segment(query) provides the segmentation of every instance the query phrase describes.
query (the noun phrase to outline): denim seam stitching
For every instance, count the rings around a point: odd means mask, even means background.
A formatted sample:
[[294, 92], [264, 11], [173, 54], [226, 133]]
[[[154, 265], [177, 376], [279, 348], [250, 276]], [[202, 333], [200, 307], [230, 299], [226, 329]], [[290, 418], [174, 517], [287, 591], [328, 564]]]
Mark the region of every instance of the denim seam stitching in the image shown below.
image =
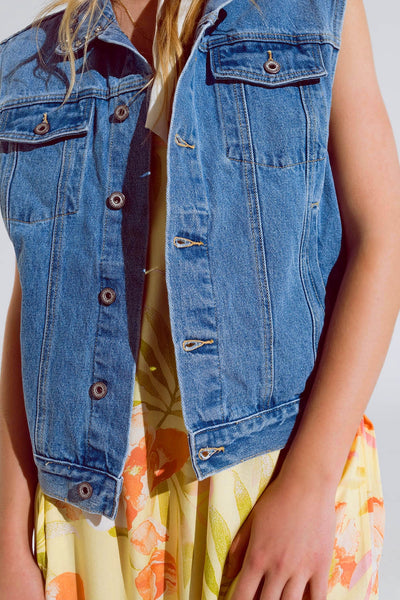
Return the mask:
[[[311, 206], [310, 210], [311, 214], [310, 219], [310, 236], [311, 234], [311, 226], [315, 219], [315, 232], [313, 233], [315, 240], [316, 247], [315, 260], [316, 265], [321, 281], [323, 287], [325, 288], [320, 268], [317, 251], [318, 247], [318, 229], [317, 225], [318, 211], [318, 206]], [[312, 276], [314, 291], [315, 289], [315, 294], [322, 311], [324, 311], [324, 307], [323, 302], [318, 291], [318, 285], [315, 280], [314, 276]], [[311, 273], [310, 265], [309, 268]]]
[[8, 170], [5, 168], [2, 180], [8, 184], [4, 186], [4, 200], [5, 198], [4, 206], [6, 222], [6, 227], [11, 240], [11, 232], [10, 205], [10, 196], [11, 186], [14, 179], [15, 172], [17, 163], [17, 150], [15, 142], [11, 142], [10, 147], [10, 156], [7, 162], [9, 163]]
[[[67, 128], [65, 127], [61, 129], [55, 130], [56, 135], [52, 135], [44, 137], [39, 138], [35, 137], [30, 134], [22, 132], [10, 132], [10, 134], [20, 139], [27, 140], [32, 140], [33, 144], [31, 145], [34, 147], [36, 143], [44, 146], [47, 142], [56, 141], [60, 137], [63, 139], [67, 139], [64, 134], [70, 133], [72, 135], [67, 137], [79, 137], [75, 134], [83, 133], [83, 134], [88, 132], [88, 128], [83, 129], [71, 128]], [[0, 132], [0, 139], [8, 140], [4, 137], [4, 133], [8, 133], [3, 131], [3, 136]], [[15, 139], [10, 141], [16, 141]]]
[[250, 421], [255, 419], [259, 419], [274, 413], [275, 412], [281, 412], [292, 405], [299, 404], [301, 397], [297, 395], [296, 397], [275, 407], [263, 410], [255, 414], [248, 415], [235, 420], [210, 426], [194, 431], [190, 432], [193, 438], [195, 438], [202, 434], [208, 434], [223, 428], [229, 428], [235, 425], [237, 425], [246, 421]]
[[286, 42], [292, 44], [315, 43], [320, 44], [329, 43], [339, 48], [340, 38], [330, 33], [308, 33], [292, 35], [275, 33], [267, 34], [263, 33], [259, 34], [255, 33], [240, 33], [238, 34], [230, 34], [214, 39], [207, 38], [199, 45], [199, 49], [207, 51], [219, 46], [226, 45], [242, 41], [249, 41], [274, 42], [282, 43]]
[[[219, 321], [216, 298], [215, 287], [211, 265], [211, 261], [209, 247], [209, 241], [208, 237], [209, 231], [209, 221], [207, 225], [205, 249], [207, 254], [208, 268], [213, 301], [213, 305], [215, 318], [216, 338], [216, 348], [218, 368], [219, 389], [220, 389], [219, 397], [221, 406], [226, 410], [223, 400], [224, 395], [223, 392], [223, 385], [221, 371], [220, 342], [222, 338], [220, 335], [220, 328]], [[195, 144], [197, 153], [196, 155], [199, 161], [198, 144]], [[201, 168], [201, 175], [203, 180], [203, 171]], [[210, 210], [208, 205], [208, 218]], [[195, 120], [198, 127], [198, 119]]]
[[[62, 138], [63, 149], [62, 154], [62, 158], [60, 168], [60, 173], [59, 177], [63, 179], [66, 183], [72, 179], [70, 177], [72, 160], [74, 139], [84, 144], [84, 153], [86, 155], [87, 143], [81, 141], [88, 138], [67, 138]], [[46, 218], [25, 220], [14, 217], [10, 218], [10, 222], [17, 222], [29, 225], [36, 223], [52, 221], [57, 218], [74, 214], [78, 211], [80, 191], [82, 186], [83, 173], [83, 169], [81, 169], [80, 181], [78, 188], [74, 191], [74, 195], [77, 199], [77, 204], [75, 210], [65, 210], [66, 200], [62, 204], [62, 208], [61, 212], [53, 211], [56, 213]], [[15, 147], [15, 155], [18, 156], [18, 142], [11, 142]], [[84, 118], [87, 119], [88, 110], [86, 108], [83, 114]], [[65, 156], [68, 148], [69, 158], [67, 162]], [[64, 195], [66, 186], [64, 184], [63, 189]], [[61, 204], [57, 201], [56, 208]], [[66, 163], [68, 166], [68, 170], [65, 169]], [[58, 190], [60, 184], [58, 182], [57, 188]]]
[[[62, 218], [59, 226], [59, 220], [53, 222], [52, 239], [49, 265], [50, 263], [46, 299], [46, 312], [39, 367], [37, 403], [37, 410], [35, 430], [36, 443], [40, 443], [40, 447], [43, 448], [43, 439], [46, 409], [46, 403], [44, 400], [47, 388], [47, 379], [51, 346], [54, 329], [54, 324], [55, 306], [57, 297], [59, 268], [61, 241], [61, 234], [56, 236], [55, 233], [63, 230], [63, 220]], [[59, 202], [59, 188], [64, 170], [65, 152], [65, 146], [63, 152], [63, 159], [60, 172], [57, 189], [57, 207]], [[44, 367], [43, 380], [41, 376], [42, 366]], [[53, 280], [52, 275], [55, 270], [55, 279]]]
[[[296, 163], [290, 163], [286, 165], [272, 165], [255, 161], [254, 164], [260, 166], [270, 168], [285, 169], [296, 166], [310, 163], [322, 161], [326, 160], [326, 157], [322, 157], [317, 159], [311, 159], [303, 161], [300, 161]], [[238, 162], [242, 162], [246, 163], [253, 164], [253, 161], [246, 159], [242, 159], [234, 157], [228, 155], [228, 159]]]
[[[268, 358], [267, 353], [267, 344], [268, 326], [266, 314], [267, 309], [264, 304], [265, 300], [270, 311], [270, 300], [268, 294], [268, 280], [266, 270], [266, 266], [264, 244], [260, 230], [261, 225], [259, 211], [254, 215], [252, 200], [250, 192], [250, 187], [252, 187], [256, 206], [256, 211], [258, 203], [256, 198], [258, 194], [256, 190], [255, 174], [253, 169], [253, 165], [250, 160], [249, 165], [252, 171], [252, 184], [250, 184], [247, 169], [245, 169], [246, 186], [250, 211], [252, 222], [252, 227], [257, 268], [257, 277], [259, 286], [260, 300], [262, 304], [261, 308], [263, 316], [264, 334], [264, 356], [270, 363], [268, 371], [271, 377], [269, 395], [268, 401], [267, 399], [268, 393], [266, 390], [263, 400], [265, 404], [266, 400], [268, 408], [273, 387], [272, 352]], [[245, 92], [243, 84], [239, 84], [245, 120], [245, 125], [247, 136], [247, 143], [249, 147], [250, 155], [250, 159], [252, 156], [252, 138], [248, 119], [248, 115]], [[236, 99], [242, 143], [242, 148], [244, 148], [243, 127], [241, 117], [239, 100], [237, 96], [238, 91], [235, 85], [236, 93]], [[264, 283], [267, 291], [267, 296], [264, 301], [263, 289], [261, 279], [259, 261], [259, 256], [260, 250], [263, 266]], [[270, 320], [269, 326], [270, 338], [272, 340], [272, 321]], [[256, 237], [258, 238], [259, 250], [257, 248]], [[257, 227], [257, 234], [255, 230]]]
[[[222, 74], [244, 74], [252, 78], [253, 80], [261, 82], [269, 82], [273, 83], [276, 81], [280, 82], [281, 81], [290, 80], [294, 75], [309, 74], [307, 73], [318, 74], [326, 74], [326, 70], [322, 68], [320, 59], [319, 61], [320, 65], [319, 67], [296, 70], [295, 71], [291, 70], [287, 73], [279, 75], [273, 75], [272, 78], [265, 75], [262, 77], [253, 71], [235, 68], [227, 70], [223, 68], [221, 60], [221, 54], [220, 47], [216, 47], [218, 48], [210, 54], [216, 54], [216, 59], [218, 62], [216, 66], [219, 67], [219, 71], [215, 72]], [[316, 62], [318, 62], [318, 58], [315, 54], [314, 50], [312, 49], [313, 56]]]
[[[318, 120], [316, 108], [315, 103], [315, 99], [312, 94], [311, 90], [307, 90], [310, 98], [310, 104], [314, 126], [313, 130], [314, 138], [314, 154], [317, 150], [317, 142]], [[321, 302], [319, 296], [317, 289], [316, 284], [312, 270], [310, 267], [309, 258], [309, 250], [307, 253], [307, 258], [308, 266], [310, 274], [310, 279], [314, 290], [315, 298], [321, 309], [324, 313], [324, 307]], [[321, 328], [321, 322], [320, 315], [315, 315], [318, 326], [319, 332]], [[315, 165], [312, 165], [313, 177], [313, 182], [316, 174]], [[317, 331], [315, 334], [315, 347], [317, 347]], [[312, 214], [310, 214], [310, 237], [312, 233], [311, 228], [311, 220]]]
[[215, 85], [216, 89], [217, 102], [218, 106], [222, 131], [225, 145], [225, 152], [228, 157], [229, 155], [229, 149], [227, 135], [226, 131], [224, 115], [223, 114], [223, 106], [221, 94], [220, 83], [217, 82]]
[[[267, 341], [266, 337], [269, 332], [269, 349], [270, 355], [265, 357], [268, 362], [268, 371], [270, 379], [269, 384], [269, 395], [267, 390], [264, 397], [264, 403], [267, 398], [267, 407], [269, 407], [274, 387], [274, 366], [273, 331], [273, 324], [271, 302], [270, 289], [268, 273], [268, 263], [265, 248], [264, 234], [262, 220], [260, 212], [259, 194], [257, 184], [257, 178], [253, 162], [251, 165], [254, 196], [256, 206], [259, 241], [263, 266], [263, 276], [265, 295], [267, 307], [263, 307], [265, 330], [264, 344], [265, 352], [267, 351]], [[251, 131], [246, 94], [246, 86], [242, 84], [241, 88], [245, 114], [247, 131], [250, 148], [251, 157], [254, 158], [254, 146]], [[265, 313], [269, 314], [267, 319]]]
[[[80, 92], [75, 96], [70, 97], [65, 106], [74, 105], [88, 98], [98, 98], [106, 101], [110, 101], [124, 93], [137, 91], [141, 93], [142, 87], [146, 84], [148, 80], [142, 81], [134, 86], [131, 84], [124, 84], [113, 90], [113, 88], [105, 90], [98, 88], [89, 88]], [[66, 94], [49, 94], [47, 95], [39, 94], [31, 97], [14, 99], [0, 104], [0, 114], [9, 110], [51, 103], [55, 104], [63, 101]]]
[[[39, 464], [41, 471], [47, 471], [43, 468], [49, 464], [58, 464], [64, 466], [77, 468], [79, 470], [83, 470], [98, 473], [103, 475], [117, 482], [118, 482], [120, 478], [100, 469], [91, 466], [89, 467], [69, 461], [64, 461], [43, 455], [42, 454], [34, 453], [34, 458], [45, 463], [43, 466]], [[55, 473], [49, 470], [50, 475]], [[63, 476], [57, 474], [57, 476]]]
[[[309, 257], [310, 250], [311, 222], [310, 203], [308, 200], [307, 205], [307, 210], [309, 214], [309, 226], [307, 243], [306, 248], [306, 260], [309, 277], [315, 301], [319, 304], [318, 296], [315, 288], [315, 284], [312, 273]], [[310, 104], [310, 114], [313, 127], [312, 128], [312, 138], [313, 140], [312, 153], [316, 152], [317, 142], [317, 116], [316, 116], [314, 99], [309, 89], [307, 91]], [[320, 317], [318, 313], [315, 309], [314, 301], [311, 306], [314, 320], [313, 334], [314, 354], [316, 357], [317, 347], [317, 326], [320, 331]], [[310, 166], [311, 174], [311, 181], [310, 190], [314, 190], [314, 183], [316, 172], [314, 164]]]
[[[309, 212], [310, 192], [312, 186], [314, 175], [314, 170], [311, 165], [307, 165], [306, 174], [306, 198], [303, 219], [303, 227], [299, 254], [300, 274], [305, 297], [311, 317], [312, 331], [312, 348], [314, 359], [316, 358], [316, 317], [311, 296], [311, 292], [306, 280], [310, 278], [311, 288], [312, 286], [309, 269], [307, 262], [307, 254], [309, 250], [309, 240], [310, 216]], [[313, 137], [315, 135], [313, 117], [310, 113], [309, 107], [306, 101], [306, 97], [307, 91], [299, 87], [299, 92], [301, 97], [304, 113], [305, 111], [307, 134], [307, 153], [308, 157], [312, 153]], [[308, 96], [308, 98], [311, 105], [311, 100]]]
[[209, 252], [208, 235], [208, 226], [207, 228], [207, 242], [205, 245], [205, 249], [207, 254], [207, 258], [209, 267], [210, 281], [212, 291], [212, 295], [214, 299], [213, 305], [215, 318], [215, 325], [217, 334], [216, 339], [217, 358], [218, 366], [218, 376], [220, 387], [219, 399], [220, 399], [221, 406], [225, 409], [223, 402], [223, 388], [221, 372], [220, 347], [220, 340], [222, 336], [219, 335], [219, 321], [217, 308], [215, 298], [215, 287], [212, 273], [210, 256]]

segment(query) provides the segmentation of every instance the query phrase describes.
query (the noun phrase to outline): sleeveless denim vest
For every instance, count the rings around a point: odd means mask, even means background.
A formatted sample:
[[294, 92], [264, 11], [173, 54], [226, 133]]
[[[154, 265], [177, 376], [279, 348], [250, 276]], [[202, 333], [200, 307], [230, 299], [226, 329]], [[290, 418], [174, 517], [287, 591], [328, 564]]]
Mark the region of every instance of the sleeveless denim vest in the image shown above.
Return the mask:
[[[345, 0], [257, 0], [258, 8], [249, 0], [207, 0], [197, 28], [191, 52], [176, 86], [167, 149], [166, 281], [179, 386], [192, 463], [199, 480], [259, 454], [283, 448], [294, 433], [311, 385], [343, 271], [342, 227], [327, 148], [332, 85], [340, 42]], [[91, 29], [79, 14], [73, 25], [80, 32], [74, 46], [78, 76], [71, 97], [63, 104], [71, 72], [57, 37], [61, 12], [44, 19], [39, 29], [29, 27], [2, 43], [0, 53], [0, 199], [2, 216], [16, 255], [22, 290], [21, 323], [21, 355], [24, 398], [34, 457], [44, 492], [90, 512], [116, 517], [126, 458], [140, 330], [149, 223], [148, 203], [151, 137], [145, 126], [151, 68], [118, 26], [109, 0], [104, 0]], [[83, 47], [89, 41], [85, 68]]]

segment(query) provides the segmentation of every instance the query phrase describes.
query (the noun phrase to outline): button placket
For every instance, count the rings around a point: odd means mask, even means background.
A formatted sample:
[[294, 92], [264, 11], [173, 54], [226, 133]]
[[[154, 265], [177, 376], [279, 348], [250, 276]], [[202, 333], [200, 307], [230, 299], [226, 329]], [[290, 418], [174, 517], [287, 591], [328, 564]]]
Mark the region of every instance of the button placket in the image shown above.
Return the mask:
[[99, 400], [105, 397], [107, 393], [108, 389], [106, 383], [102, 382], [103, 381], [99, 381], [92, 384], [89, 389], [89, 393], [92, 398], [96, 400]]
[[110, 209], [114, 210], [118, 210], [122, 208], [125, 204], [126, 203], [126, 199], [125, 195], [121, 192], [114, 192], [110, 194], [110, 195], [107, 199], [107, 205]]
[[116, 121], [120, 123], [124, 121], [128, 118], [130, 113], [129, 108], [126, 104], [120, 104], [115, 108], [114, 113], [114, 117]]
[[108, 306], [112, 304], [115, 301], [116, 297], [116, 293], [114, 289], [109, 287], [104, 287], [99, 294], [99, 302], [103, 305]]

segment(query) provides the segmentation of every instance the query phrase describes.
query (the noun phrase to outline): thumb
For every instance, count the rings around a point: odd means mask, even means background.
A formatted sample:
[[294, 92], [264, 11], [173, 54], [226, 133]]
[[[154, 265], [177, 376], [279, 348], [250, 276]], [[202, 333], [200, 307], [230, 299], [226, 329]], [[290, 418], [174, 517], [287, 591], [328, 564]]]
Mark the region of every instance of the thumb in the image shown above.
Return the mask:
[[247, 548], [251, 530], [251, 519], [247, 518], [236, 535], [232, 543], [226, 559], [226, 566], [225, 575], [229, 578], [234, 578], [240, 570], [242, 565]]

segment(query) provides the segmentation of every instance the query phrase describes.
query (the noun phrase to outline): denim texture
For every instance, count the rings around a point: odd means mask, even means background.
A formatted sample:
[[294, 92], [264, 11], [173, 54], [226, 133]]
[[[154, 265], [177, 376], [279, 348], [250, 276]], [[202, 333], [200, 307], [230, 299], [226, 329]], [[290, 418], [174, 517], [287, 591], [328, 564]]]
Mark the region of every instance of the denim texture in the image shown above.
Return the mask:
[[[345, 0], [258, 0], [259, 11], [249, 0], [208, 0], [198, 26], [193, 47], [176, 87], [167, 150], [168, 168], [166, 241], [166, 276], [171, 324], [184, 417], [195, 476], [202, 479], [250, 457], [284, 447], [294, 432], [309, 391], [343, 270], [342, 227], [327, 149], [332, 86], [340, 40]], [[22, 289], [21, 324], [21, 352], [24, 398], [35, 461], [43, 491], [88, 511], [115, 518], [127, 453], [136, 360], [139, 340], [149, 223], [148, 203], [151, 136], [144, 126], [150, 91], [142, 89], [153, 73], [149, 65], [119, 28], [109, 0], [105, 0], [89, 43], [86, 69], [82, 69], [85, 25], [78, 16], [74, 25], [80, 32], [75, 48], [78, 73], [72, 96], [62, 105], [71, 74], [57, 38], [61, 12], [44, 19], [38, 31], [30, 26], [2, 43], [0, 51], [0, 210], [16, 254]], [[99, 294], [106, 286], [116, 291], [115, 301], [108, 305], [99, 302]], [[121, 210], [109, 205], [112, 192], [122, 192], [126, 200]], [[97, 399], [89, 393], [94, 382], [106, 383], [106, 395]], [[113, 113], [121, 103], [129, 107], [129, 117], [120, 122]]]

